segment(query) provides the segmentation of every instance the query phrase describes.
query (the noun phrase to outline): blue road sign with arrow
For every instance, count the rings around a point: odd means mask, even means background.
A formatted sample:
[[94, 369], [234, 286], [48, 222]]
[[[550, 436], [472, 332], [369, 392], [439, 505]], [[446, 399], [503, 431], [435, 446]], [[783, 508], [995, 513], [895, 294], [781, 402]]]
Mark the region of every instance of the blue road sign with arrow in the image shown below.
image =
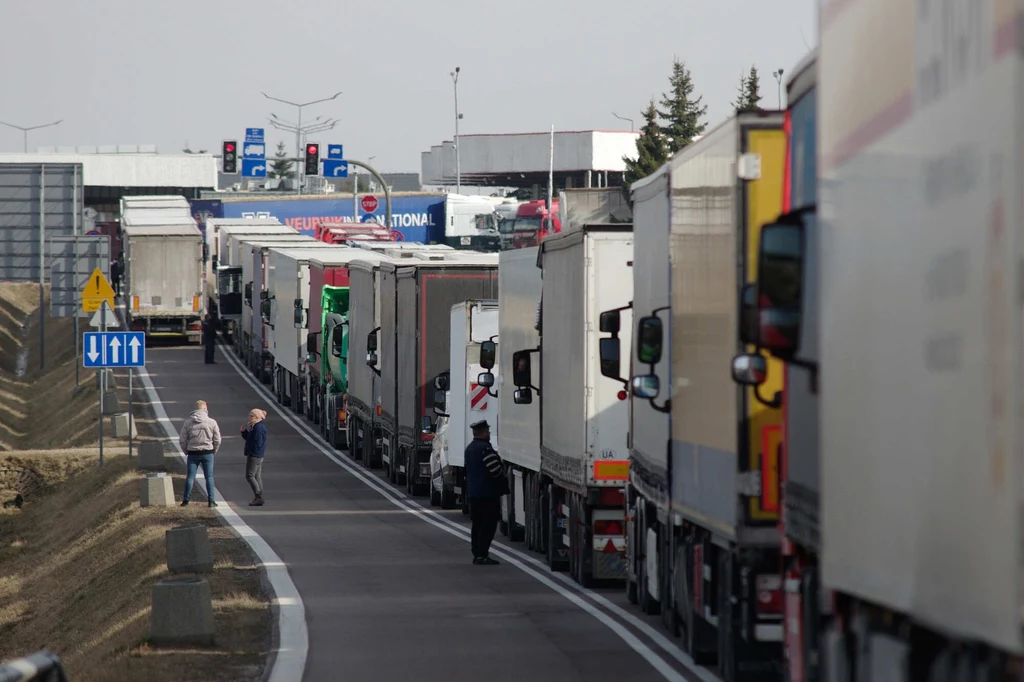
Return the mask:
[[328, 178], [347, 178], [349, 169], [348, 162], [344, 160], [337, 160], [323, 159], [323, 177]]
[[267, 175], [267, 169], [266, 160], [261, 158], [254, 159], [242, 158], [242, 177], [253, 178], [265, 178]]
[[327, 145], [327, 156], [323, 160], [323, 177], [328, 178], [347, 178], [349, 169], [348, 162], [344, 160], [343, 149], [343, 145]]
[[145, 367], [145, 332], [85, 332], [84, 337], [84, 368], [94, 368]]

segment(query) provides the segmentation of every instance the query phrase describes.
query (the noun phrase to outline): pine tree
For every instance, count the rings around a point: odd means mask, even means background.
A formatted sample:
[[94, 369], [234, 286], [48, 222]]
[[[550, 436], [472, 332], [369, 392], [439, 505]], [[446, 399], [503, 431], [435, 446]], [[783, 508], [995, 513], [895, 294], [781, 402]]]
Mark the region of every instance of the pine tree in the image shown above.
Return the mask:
[[760, 84], [759, 75], [755, 66], [751, 66], [749, 73], [745, 81], [745, 109], [757, 109], [761, 108], [760, 103], [762, 96], [760, 92]]
[[295, 177], [295, 172], [293, 169], [294, 161], [288, 155], [284, 142], [278, 142], [277, 149], [274, 157], [271, 161], [271, 167], [268, 176], [273, 179], [291, 179]]
[[661, 126], [662, 135], [666, 138], [670, 153], [674, 153], [691, 143], [695, 137], [702, 134], [708, 125], [702, 120], [707, 111], [707, 106], [702, 104], [702, 97], [693, 97], [694, 87], [690, 72], [680, 60], [674, 59], [670, 80], [670, 93], [664, 93], [660, 104], [665, 109], [656, 111], [664, 122]]
[[623, 157], [626, 167], [624, 175], [624, 188], [627, 198], [629, 197], [629, 187], [635, 182], [648, 176], [662, 166], [667, 160], [669, 156], [668, 145], [658, 123], [658, 112], [653, 97], [647, 109], [643, 112], [644, 124], [641, 129], [641, 134], [636, 140], [637, 155], [635, 159], [628, 157]]
[[737, 110], [741, 110], [745, 108], [747, 101], [748, 94], [747, 91], [747, 75], [741, 71], [736, 100], [732, 104], [733, 108]]

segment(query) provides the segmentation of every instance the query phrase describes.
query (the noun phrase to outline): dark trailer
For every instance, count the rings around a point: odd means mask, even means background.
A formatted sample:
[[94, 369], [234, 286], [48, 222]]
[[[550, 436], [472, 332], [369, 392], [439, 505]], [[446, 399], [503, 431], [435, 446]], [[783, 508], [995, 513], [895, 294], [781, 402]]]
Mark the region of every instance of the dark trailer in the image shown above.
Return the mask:
[[463, 251], [455, 254], [435, 255], [421, 254], [418, 262], [381, 264], [382, 273], [394, 274], [382, 280], [394, 282], [397, 294], [395, 312], [396, 325], [394, 370], [395, 378], [396, 433], [390, 451], [394, 454], [389, 472], [392, 481], [403, 484], [411, 494], [427, 494], [430, 478], [430, 456], [436, 425], [436, 416], [433, 409], [436, 377], [449, 372], [451, 311], [453, 305], [466, 300], [496, 299], [498, 295], [498, 255]]

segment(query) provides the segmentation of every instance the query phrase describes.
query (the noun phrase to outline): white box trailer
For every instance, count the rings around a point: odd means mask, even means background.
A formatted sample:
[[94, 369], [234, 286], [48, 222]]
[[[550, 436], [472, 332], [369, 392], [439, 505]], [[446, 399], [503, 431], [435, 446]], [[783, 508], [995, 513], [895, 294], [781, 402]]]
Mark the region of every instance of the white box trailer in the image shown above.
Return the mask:
[[499, 412], [498, 423], [503, 435], [496, 448], [509, 469], [511, 494], [506, 497], [502, 520], [513, 540], [523, 536], [529, 549], [538, 550], [542, 547], [542, 525], [544, 516], [539, 505], [541, 458], [539, 400], [525, 405], [514, 404], [513, 355], [518, 350], [539, 347], [539, 317], [542, 281], [537, 259], [539, 247], [533, 247], [502, 251], [499, 255], [499, 320], [500, 328], [496, 390], [499, 394]]
[[298, 415], [306, 412], [308, 399], [307, 366], [305, 362], [311, 297], [317, 297], [318, 303], [322, 292], [310, 290], [310, 263], [314, 260], [329, 268], [344, 267], [352, 260], [366, 254], [358, 250], [340, 245], [327, 245], [333, 248], [272, 248], [269, 253], [268, 270], [270, 317], [273, 321], [273, 336], [269, 348], [274, 364], [274, 379], [272, 386], [279, 403], [291, 407]]
[[430, 497], [431, 503], [447, 509], [455, 506], [459, 499], [465, 497], [465, 449], [473, 437], [469, 425], [484, 418], [491, 424], [491, 445], [497, 448], [500, 441], [498, 418], [498, 395], [491, 395], [492, 389], [478, 384], [479, 375], [488, 371], [496, 377], [500, 373], [497, 365], [488, 370], [481, 365], [481, 344], [491, 340], [499, 347], [499, 310], [497, 300], [468, 300], [453, 305], [450, 314], [450, 348], [448, 389], [443, 410], [446, 415], [443, 433], [439, 428], [436, 437], [444, 442], [433, 448], [438, 457], [431, 457], [431, 478]]
[[229, 219], [233, 221], [225, 224], [224, 219], [208, 219], [206, 239], [209, 246], [211, 230], [215, 232], [213, 253], [207, 261], [206, 296], [213, 301], [210, 307], [219, 319], [226, 338], [230, 341], [235, 327], [240, 323], [243, 305], [243, 274], [237, 239], [231, 238], [246, 235], [262, 236], [299, 234], [295, 229], [280, 224], [275, 220], [260, 219], [249, 221], [259, 225], [247, 225], [243, 219]]
[[252, 247], [254, 311], [259, 311], [258, 315], [254, 314], [250, 339], [250, 367], [254, 374], [265, 384], [271, 384], [274, 372], [273, 356], [271, 351], [274, 343], [274, 335], [273, 320], [268, 316], [271, 311], [263, 306], [270, 295], [269, 290], [271, 286], [269, 263], [270, 252], [275, 249], [301, 248], [311, 250], [338, 248], [337, 246], [311, 239], [296, 243], [295, 238], [282, 242], [264, 241], [260, 247]]
[[254, 347], [251, 341], [254, 337], [254, 325], [261, 325], [260, 316], [253, 311], [258, 311], [261, 291], [265, 291], [265, 282], [260, 275], [254, 278], [254, 251], [258, 255], [262, 247], [281, 245], [304, 245], [317, 242], [309, 236], [297, 232], [293, 234], [269, 235], [232, 235], [230, 248], [237, 248], [241, 271], [242, 299], [241, 313], [232, 333], [232, 338], [239, 356], [252, 370], [251, 359]]
[[[644, 568], [639, 562], [645, 557], [653, 561], [659, 556], [655, 537], [648, 537], [647, 528], [661, 520], [666, 523], [669, 517], [671, 486], [669, 471], [669, 446], [671, 435], [671, 422], [665, 401], [651, 401], [638, 397], [630, 390], [629, 484], [626, 489], [626, 502], [630, 520], [627, 526], [627, 583], [630, 597], [658, 595], [658, 586], [645, 578]], [[670, 314], [670, 254], [671, 165], [667, 164], [653, 174], [632, 186], [634, 233], [632, 316], [634, 320], [655, 314], [668, 325]], [[631, 376], [652, 371], [649, 366], [637, 364], [635, 353], [621, 355], [621, 374]], [[652, 370], [659, 376], [669, 376], [670, 353], [664, 353]], [[637, 346], [636, 325], [620, 325], [622, 336], [634, 337], [633, 346]], [[645, 584], [644, 591], [637, 588]]]
[[[362, 460], [364, 467], [375, 468], [381, 465], [380, 415], [382, 410], [381, 395], [381, 371], [388, 358], [379, 351], [377, 367], [371, 367], [364, 362], [368, 354], [367, 337], [381, 326], [382, 303], [381, 292], [381, 264], [395, 262], [389, 256], [360, 248], [363, 253], [349, 263], [350, 289], [349, 322], [349, 361], [348, 365], [347, 426], [351, 448], [360, 450], [354, 457]], [[390, 306], [393, 312], [394, 306], [393, 299]]]
[[[818, 114], [820, 371], [823, 582], [841, 598], [826, 642], [829, 679], [842, 679], [854, 670], [886, 670], [888, 680], [1001, 679], [1018, 676], [1024, 648], [1024, 583], [1022, 443], [1021, 250], [1023, 178], [1020, 160], [1022, 72], [1017, 4], [985, 1], [964, 4], [955, 10], [925, 12], [912, 0], [898, 0], [838, 14], [822, 36], [819, 65]], [[803, 234], [782, 229], [765, 242], [773, 266], [808, 277]], [[949, 54], [950, 11], [957, 25], [955, 60]], [[864, 83], [876, 84], [865, 99]]]
[[178, 195], [150, 195], [145, 196], [125, 196], [120, 199], [119, 211], [122, 220], [131, 214], [160, 212], [170, 216], [192, 216], [191, 205], [185, 197]]
[[201, 322], [204, 311], [202, 291], [202, 235], [192, 218], [181, 218], [176, 222], [169, 218], [163, 225], [137, 225], [129, 223], [122, 226], [125, 260], [125, 298], [127, 315], [131, 329], [145, 332], [148, 337], [183, 337], [189, 342], [200, 342]]
[[[541, 466], [546, 495], [549, 563], [553, 568], [567, 563], [572, 576], [584, 586], [594, 579], [623, 579], [625, 572], [624, 504], [623, 489], [628, 477], [628, 405], [622, 383], [601, 375], [599, 318], [603, 311], [627, 307], [632, 298], [633, 237], [631, 224], [582, 225], [576, 232], [548, 236], [539, 244], [542, 281], [540, 364]], [[513, 367], [513, 381], [520, 389], [528, 388], [530, 367]], [[620, 339], [622, 352], [630, 352], [629, 337]], [[530, 358], [530, 353], [519, 355], [513, 362]], [[631, 324], [629, 313], [624, 310], [623, 322]], [[521, 391], [519, 403], [527, 397]]]
[[244, 235], [258, 235], [262, 236], [299, 234], [297, 230], [289, 226], [281, 224], [277, 219], [207, 219], [207, 241], [212, 245], [211, 260], [218, 266], [235, 266], [240, 265], [238, 247], [239, 241], [233, 237]]

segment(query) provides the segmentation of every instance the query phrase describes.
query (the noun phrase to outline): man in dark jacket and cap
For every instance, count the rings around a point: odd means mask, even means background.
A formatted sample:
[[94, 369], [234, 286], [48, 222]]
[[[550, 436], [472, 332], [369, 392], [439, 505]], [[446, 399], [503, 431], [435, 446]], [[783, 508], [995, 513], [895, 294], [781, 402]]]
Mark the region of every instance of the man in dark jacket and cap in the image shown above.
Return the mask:
[[500, 563], [488, 556], [490, 546], [493, 540], [500, 518], [500, 497], [508, 492], [508, 485], [505, 471], [501, 459], [490, 443], [489, 423], [484, 419], [470, 425], [474, 438], [465, 450], [465, 462], [470, 514], [472, 524], [471, 541], [474, 565], [496, 565]]
[[207, 314], [203, 321], [201, 329], [202, 342], [204, 349], [205, 364], [216, 364], [214, 359], [215, 355], [217, 328], [216, 322], [211, 314]]

